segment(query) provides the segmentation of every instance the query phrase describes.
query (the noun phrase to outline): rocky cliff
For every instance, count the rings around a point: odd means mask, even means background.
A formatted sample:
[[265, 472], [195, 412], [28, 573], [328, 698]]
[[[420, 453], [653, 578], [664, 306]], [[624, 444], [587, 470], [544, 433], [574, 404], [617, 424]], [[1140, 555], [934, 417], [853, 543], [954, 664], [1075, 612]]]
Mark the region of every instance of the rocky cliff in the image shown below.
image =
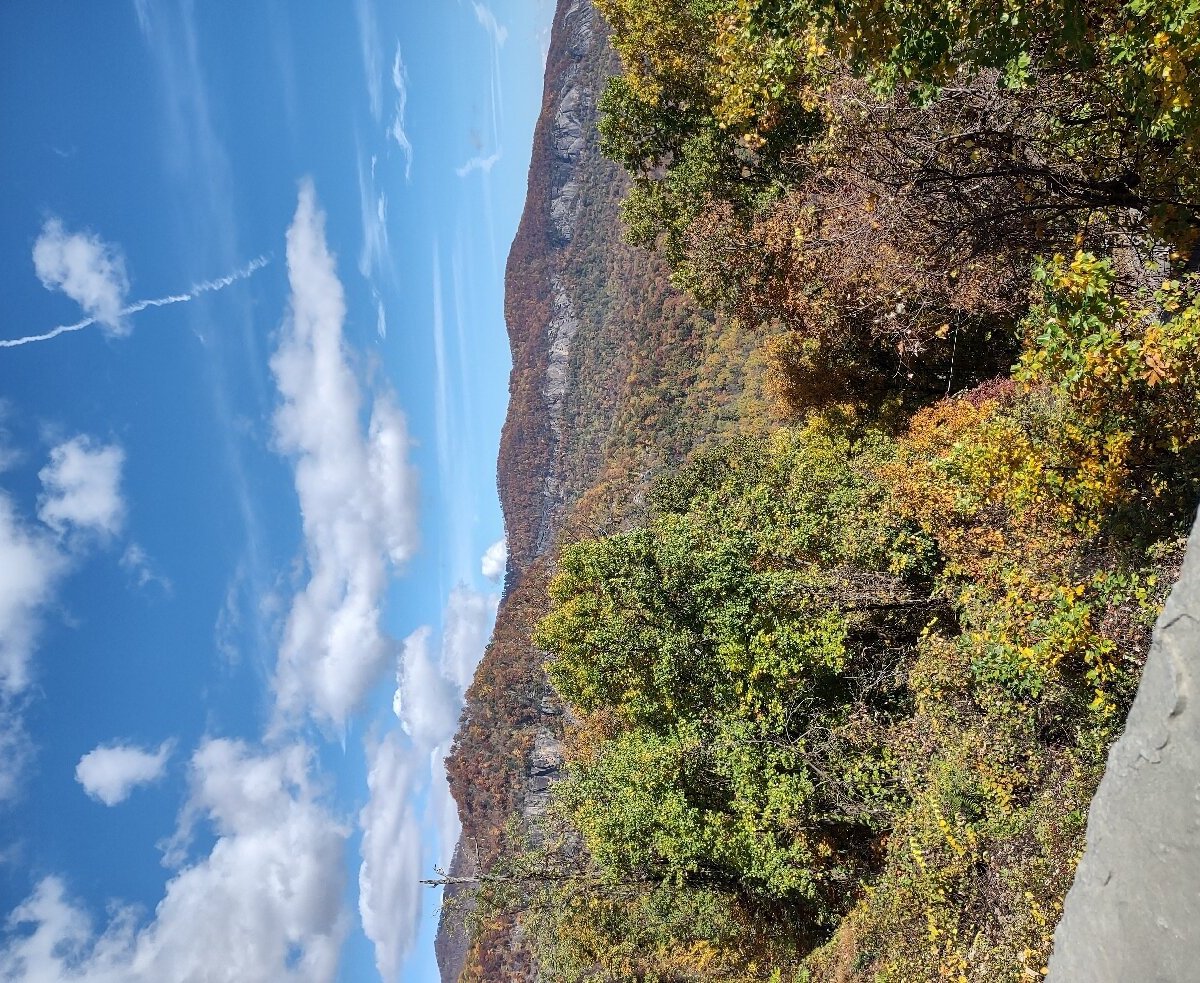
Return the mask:
[[1057, 929], [1048, 978], [1053, 983], [1193, 983], [1200, 978], [1200, 691], [1200, 521], [1191, 534], [1184, 567], [1159, 620], [1138, 693], [1121, 738], [1111, 750], [1105, 775], [1089, 811], [1086, 848]]

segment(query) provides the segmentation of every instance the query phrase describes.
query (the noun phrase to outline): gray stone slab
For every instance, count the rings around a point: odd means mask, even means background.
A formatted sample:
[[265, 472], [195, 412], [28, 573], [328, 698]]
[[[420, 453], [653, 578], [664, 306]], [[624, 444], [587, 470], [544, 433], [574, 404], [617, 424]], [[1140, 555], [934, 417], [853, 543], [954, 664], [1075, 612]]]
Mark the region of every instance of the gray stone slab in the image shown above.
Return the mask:
[[1200, 694], [1196, 690], [1200, 660], [1200, 522], [1191, 535], [1183, 569], [1160, 618], [1139, 689], [1121, 739], [1111, 749], [1104, 778], [1089, 810], [1087, 845], [1056, 932], [1048, 979], [1054, 983], [1200, 983]]

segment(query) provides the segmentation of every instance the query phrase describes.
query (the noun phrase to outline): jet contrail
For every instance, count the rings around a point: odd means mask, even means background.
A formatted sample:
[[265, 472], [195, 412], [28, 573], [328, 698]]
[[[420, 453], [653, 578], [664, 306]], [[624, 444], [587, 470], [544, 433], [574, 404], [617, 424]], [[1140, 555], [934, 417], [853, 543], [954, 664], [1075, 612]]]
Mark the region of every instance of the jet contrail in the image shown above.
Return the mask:
[[[219, 291], [238, 281], [248, 278], [269, 263], [269, 257], [260, 256], [241, 269], [219, 279], [201, 281], [192, 285], [189, 291], [185, 293], [138, 301], [118, 311], [119, 316], [131, 315], [152, 307], [161, 307], [191, 301], [201, 294]], [[60, 325], [45, 333], [14, 339], [0, 339], [0, 348], [17, 347], [33, 343], [47, 341], [64, 334], [82, 330], [96, 323], [99, 319], [93, 316], [68, 325]]]

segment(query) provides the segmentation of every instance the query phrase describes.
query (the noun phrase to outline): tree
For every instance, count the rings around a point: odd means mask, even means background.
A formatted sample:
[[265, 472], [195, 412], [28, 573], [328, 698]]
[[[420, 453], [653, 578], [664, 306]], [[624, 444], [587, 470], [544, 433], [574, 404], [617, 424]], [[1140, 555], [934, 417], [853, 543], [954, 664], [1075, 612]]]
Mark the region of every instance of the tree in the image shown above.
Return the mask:
[[614, 874], [679, 884], [714, 885], [802, 903], [813, 925], [843, 908], [870, 864], [870, 844], [886, 827], [893, 794], [881, 740], [890, 720], [906, 712], [899, 665], [943, 602], [920, 589], [921, 576], [884, 572], [903, 531], [873, 528], [870, 500], [878, 493], [866, 465], [881, 450], [880, 437], [854, 437], [840, 424], [815, 419], [806, 429], [778, 435], [771, 444], [707, 454], [653, 489], [645, 522], [636, 529], [566, 547], [550, 589], [552, 609], [536, 630], [535, 643], [552, 653], [546, 671], [557, 692], [585, 724], [602, 717], [605, 725], [574, 753], [554, 797], [598, 865]]

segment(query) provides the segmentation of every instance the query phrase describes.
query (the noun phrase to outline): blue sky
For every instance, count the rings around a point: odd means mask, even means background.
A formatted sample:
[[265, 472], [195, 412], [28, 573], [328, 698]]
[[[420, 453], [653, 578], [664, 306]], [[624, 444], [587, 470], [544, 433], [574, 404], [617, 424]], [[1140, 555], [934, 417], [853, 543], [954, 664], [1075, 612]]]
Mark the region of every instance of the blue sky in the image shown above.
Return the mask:
[[503, 263], [520, 214], [552, 10], [551, 0], [204, 4], [173, 0], [49, 7], [36, 0], [0, 4], [0, 264], [5, 302], [0, 327], [0, 907], [0, 978], [31, 981], [436, 979], [432, 943], [438, 896], [416, 884], [450, 853], [458, 829], [441, 768], [466, 686], [489, 633], [504, 563], [494, 464], [507, 395], [509, 356], [502, 315]]

